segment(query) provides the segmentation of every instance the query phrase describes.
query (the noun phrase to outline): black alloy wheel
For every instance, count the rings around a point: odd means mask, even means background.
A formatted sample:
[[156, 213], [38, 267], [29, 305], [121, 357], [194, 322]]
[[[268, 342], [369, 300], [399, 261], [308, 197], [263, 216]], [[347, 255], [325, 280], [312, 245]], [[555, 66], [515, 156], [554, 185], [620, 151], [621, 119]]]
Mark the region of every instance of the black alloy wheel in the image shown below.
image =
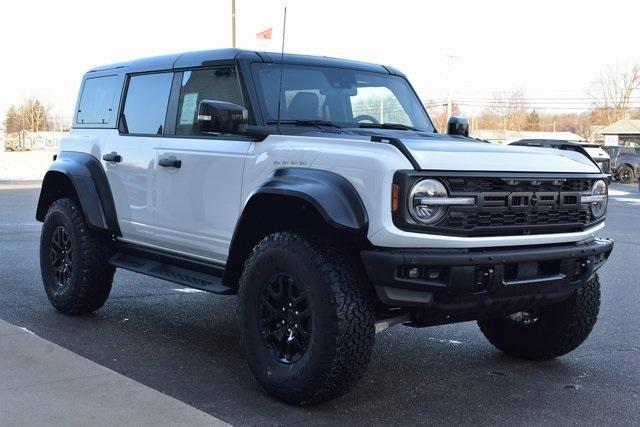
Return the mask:
[[264, 286], [260, 301], [260, 326], [263, 339], [273, 355], [282, 363], [287, 364], [295, 363], [301, 359], [307, 349], [310, 342], [312, 329], [311, 312], [304, 289], [293, 276], [283, 273], [277, 273]]
[[71, 244], [71, 238], [64, 226], [58, 226], [54, 231], [51, 238], [50, 247], [50, 260], [54, 275], [54, 282], [57, 286], [55, 293], [59, 294], [68, 286], [71, 280], [73, 269], [73, 252]]

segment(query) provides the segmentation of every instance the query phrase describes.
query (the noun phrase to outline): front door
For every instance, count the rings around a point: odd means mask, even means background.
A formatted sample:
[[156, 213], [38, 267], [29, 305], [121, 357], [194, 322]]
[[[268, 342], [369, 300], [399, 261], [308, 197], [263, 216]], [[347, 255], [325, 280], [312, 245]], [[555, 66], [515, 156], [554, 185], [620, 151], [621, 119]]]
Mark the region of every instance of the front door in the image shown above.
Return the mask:
[[157, 162], [157, 150], [162, 139], [163, 129], [173, 73], [156, 73], [144, 75], [135, 75], [130, 77], [124, 106], [120, 119], [120, 130], [107, 136], [102, 146], [102, 162], [109, 182], [116, 207], [120, 229], [124, 240], [132, 242], [153, 245], [155, 241], [154, 223], [155, 211], [155, 197]]
[[159, 245], [166, 249], [218, 262], [225, 262], [235, 225], [240, 213], [244, 161], [252, 143], [249, 139], [238, 136], [202, 134], [196, 120], [199, 102], [205, 99], [230, 102], [240, 105], [244, 104], [235, 67], [220, 68], [185, 71], [180, 77], [179, 96], [172, 96], [177, 102], [174, 136], [163, 139], [158, 154], [156, 228], [156, 238]]

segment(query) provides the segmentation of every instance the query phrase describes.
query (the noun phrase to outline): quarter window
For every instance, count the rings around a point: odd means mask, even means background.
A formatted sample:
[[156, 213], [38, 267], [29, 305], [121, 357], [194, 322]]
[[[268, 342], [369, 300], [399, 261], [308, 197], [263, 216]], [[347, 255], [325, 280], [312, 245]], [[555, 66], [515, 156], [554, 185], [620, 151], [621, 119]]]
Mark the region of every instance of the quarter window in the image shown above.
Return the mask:
[[77, 124], [95, 124], [108, 125], [114, 123], [114, 110], [116, 102], [116, 93], [117, 76], [112, 75], [100, 77], [87, 78], [84, 83], [76, 117]]
[[123, 112], [120, 127], [123, 133], [147, 135], [162, 135], [171, 86], [173, 77], [173, 73], [156, 73], [158, 74], [137, 75], [130, 78]]
[[181, 84], [176, 125], [176, 135], [202, 135], [196, 119], [199, 103], [204, 100], [224, 101], [243, 106], [242, 96], [235, 68], [231, 67], [189, 71], [184, 72]]

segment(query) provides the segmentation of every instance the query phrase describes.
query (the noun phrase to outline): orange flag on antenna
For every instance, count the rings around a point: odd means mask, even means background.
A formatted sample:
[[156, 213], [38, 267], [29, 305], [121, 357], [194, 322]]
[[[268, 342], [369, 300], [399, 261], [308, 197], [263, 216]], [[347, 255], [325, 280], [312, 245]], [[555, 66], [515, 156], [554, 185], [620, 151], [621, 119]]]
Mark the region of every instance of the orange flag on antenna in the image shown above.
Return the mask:
[[269, 28], [256, 34], [256, 39], [270, 39], [272, 38], [272, 34], [273, 28]]

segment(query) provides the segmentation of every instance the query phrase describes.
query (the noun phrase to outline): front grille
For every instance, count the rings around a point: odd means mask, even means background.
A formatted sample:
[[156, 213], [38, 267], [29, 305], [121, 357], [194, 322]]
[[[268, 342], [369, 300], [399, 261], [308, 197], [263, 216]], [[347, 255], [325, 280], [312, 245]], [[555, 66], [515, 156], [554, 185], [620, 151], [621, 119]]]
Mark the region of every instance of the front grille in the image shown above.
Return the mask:
[[521, 179], [499, 178], [479, 178], [457, 177], [449, 177], [444, 179], [445, 183], [448, 187], [451, 193], [506, 192], [543, 191], [572, 191], [577, 192], [590, 191], [594, 181], [593, 179], [571, 179], [543, 180]]
[[590, 192], [594, 180], [589, 178], [579, 179], [515, 179], [495, 177], [447, 177], [442, 179], [448, 187], [452, 196], [475, 196], [478, 201], [476, 206], [451, 206], [446, 216], [434, 227], [446, 234], [468, 235], [470, 236], [539, 234], [580, 231], [594, 222], [589, 207], [578, 203], [579, 193]]

